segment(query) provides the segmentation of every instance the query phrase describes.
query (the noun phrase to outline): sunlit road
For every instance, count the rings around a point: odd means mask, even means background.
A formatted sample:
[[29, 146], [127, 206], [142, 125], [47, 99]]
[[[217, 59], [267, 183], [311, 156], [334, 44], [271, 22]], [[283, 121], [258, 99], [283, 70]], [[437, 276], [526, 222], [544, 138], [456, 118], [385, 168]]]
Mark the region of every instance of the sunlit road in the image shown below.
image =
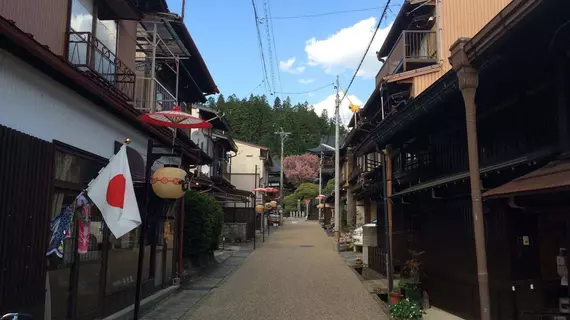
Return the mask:
[[199, 320], [266, 320], [271, 319], [296, 320], [314, 319], [318, 320], [353, 319], [363, 320], [374, 319], [387, 319], [379, 305], [367, 292], [358, 278], [335, 251], [333, 244], [317, 223], [307, 222], [303, 219], [287, 220], [286, 225], [272, 232], [269, 238], [234, 272], [221, 284], [199, 302], [193, 310], [185, 314], [184, 319]]

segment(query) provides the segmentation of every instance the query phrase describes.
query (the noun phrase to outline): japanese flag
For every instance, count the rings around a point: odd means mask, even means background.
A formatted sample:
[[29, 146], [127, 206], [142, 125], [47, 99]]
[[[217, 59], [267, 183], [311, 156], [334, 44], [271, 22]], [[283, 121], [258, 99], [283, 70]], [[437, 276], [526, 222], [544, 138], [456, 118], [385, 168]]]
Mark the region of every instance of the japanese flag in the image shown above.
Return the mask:
[[141, 224], [141, 219], [138, 206], [136, 199], [131, 175], [127, 157], [127, 146], [123, 145], [117, 154], [112, 157], [108, 165], [100, 171], [98, 176], [90, 183], [87, 189], [87, 195], [99, 209], [106, 223], [110, 230], [117, 239], [132, 230]]

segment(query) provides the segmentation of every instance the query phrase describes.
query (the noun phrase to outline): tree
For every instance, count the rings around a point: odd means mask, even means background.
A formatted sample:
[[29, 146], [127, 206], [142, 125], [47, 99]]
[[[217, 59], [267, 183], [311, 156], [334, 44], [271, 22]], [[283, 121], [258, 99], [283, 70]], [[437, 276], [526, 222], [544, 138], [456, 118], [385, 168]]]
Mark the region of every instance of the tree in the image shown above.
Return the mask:
[[293, 194], [288, 195], [283, 198], [283, 204], [285, 213], [288, 213], [292, 211], [296, 210], [297, 206], [297, 200], [298, 200], [297, 196], [293, 193]]
[[299, 185], [304, 182], [308, 182], [313, 180], [317, 177], [318, 173], [319, 165], [319, 158], [315, 154], [306, 154], [289, 156], [284, 158], [283, 163], [283, 167], [284, 173], [288, 181], [295, 185]]
[[209, 254], [218, 248], [218, 241], [222, 231], [224, 215], [223, 210], [218, 201], [209, 195], [200, 193], [196, 191], [187, 191], [184, 197], [184, 211], [183, 254], [185, 258], [189, 259], [195, 263], [199, 263], [201, 255]]
[[304, 200], [311, 200], [315, 199], [318, 195], [318, 185], [313, 183], [312, 183], [307, 182], [303, 183], [296, 189], [295, 194], [297, 198], [297, 199]]
[[322, 192], [323, 192], [324, 195], [330, 195], [333, 191], [334, 193], [335, 187], [335, 179], [333, 178], [328, 181], [325, 187]]

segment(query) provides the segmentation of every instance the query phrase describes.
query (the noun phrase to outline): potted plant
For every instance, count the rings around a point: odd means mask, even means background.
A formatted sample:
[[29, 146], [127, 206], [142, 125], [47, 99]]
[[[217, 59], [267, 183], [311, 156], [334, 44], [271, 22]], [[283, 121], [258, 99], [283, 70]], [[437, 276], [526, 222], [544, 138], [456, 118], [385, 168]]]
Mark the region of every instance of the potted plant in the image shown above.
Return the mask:
[[390, 313], [395, 320], [419, 320], [423, 318], [423, 314], [418, 304], [408, 299], [404, 299], [397, 303], [389, 306]]
[[422, 289], [420, 275], [421, 277], [421, 267], [422, 263], [419, 258], [424, 252], [410, 251], [412, 255], [411, 259], [405, 262], [403, 270], [406, 275], [408, 276], [403, 284], [401, 279], [400, 286], [405, 292], [406, 297], [415, 302], [421, 303], [422, 297]]
[[401, 289], [398, 287], [397, 287], [392, 290], [394, 291], [389, 292], [389, 304], [392, 305], [399, 303], [402, 299]]

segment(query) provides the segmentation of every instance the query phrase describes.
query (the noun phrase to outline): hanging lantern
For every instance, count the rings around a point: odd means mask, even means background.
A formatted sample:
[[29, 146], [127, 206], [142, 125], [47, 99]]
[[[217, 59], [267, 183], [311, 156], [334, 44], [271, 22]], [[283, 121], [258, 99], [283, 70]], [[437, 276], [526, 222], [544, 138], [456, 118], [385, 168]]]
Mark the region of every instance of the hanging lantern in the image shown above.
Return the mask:
[[277, 201], [271, 201], [270, 204], [272, 208], [273, 209], [277, 208]]
[[176, 167], [162, 167], [155, 171], [152, 177], [152, 188], [155, 194], [159, 197], [165, 199], [179, 199], [184, 195], [185, 191], [183, 187], [187, 173], [183, 170]]
[[262, 205], [256, 205], [255, 208], [255, 212], [259, 214], [263, 213], [264, 211], [264, 206]]
[[324, 204], [319, 204], [318, 203], [317, 208], [320, 209], [324, 208]]
[[273, 209], [272, 204], [269, 202], [267, 202], [267, 204], [266, 202], [264, 206], [265, 210], [266, 210], [268, 211]]

